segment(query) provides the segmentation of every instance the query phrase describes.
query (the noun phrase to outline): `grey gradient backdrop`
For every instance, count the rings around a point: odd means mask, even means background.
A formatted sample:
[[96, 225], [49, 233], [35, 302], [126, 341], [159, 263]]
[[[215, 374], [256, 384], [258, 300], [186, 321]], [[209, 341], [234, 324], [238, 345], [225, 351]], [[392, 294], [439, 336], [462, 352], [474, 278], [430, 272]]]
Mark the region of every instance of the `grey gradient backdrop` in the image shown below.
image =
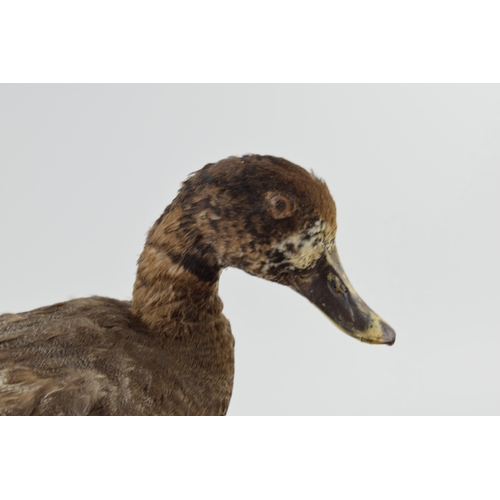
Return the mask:
[[230, 155], [253, 153], [280, 155], [324, 177], [338, 205], [338, 250], [350, 280], [367, 303], [396, 329], [398, 339], [393, 347], [364, 345], [339, 331], [307, 300], [290, 290], [234, 270], [224, 271], [219, 289], [236, 339], [236, 376], [230, 415], [399, 415], [500, 414], [500, 335], [498, 319], [499, 285], [500, 85], [1, 85], [0, 90], [0, 312], [23, 311], [71, 298], [95, 294], [130, 299], [136, 264], [147, 231], [191, 171]]

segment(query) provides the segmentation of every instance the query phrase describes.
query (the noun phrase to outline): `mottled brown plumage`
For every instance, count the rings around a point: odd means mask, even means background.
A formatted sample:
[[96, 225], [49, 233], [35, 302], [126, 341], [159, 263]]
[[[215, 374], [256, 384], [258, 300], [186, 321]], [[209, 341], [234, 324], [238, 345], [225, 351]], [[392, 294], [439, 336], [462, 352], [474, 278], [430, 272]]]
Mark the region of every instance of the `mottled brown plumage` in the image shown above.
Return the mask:
[[341, 269], [335, 250], [336, 213], [334, 203], [325, 184], [303, 169], [285, 160], [268, 156], [251, 155], [240, 158], [232, 157], [204, 167], [185, 182], [173, 202], [151, 228], [140, 258], [131, 302], [99, 297], [77, 299], [19, 314], [0, 315], [0, 415], [225, 415], [232, 392], [234, 365], [234, 342], [228, 322], [222, 314], [222, 303], [218, 295], [218, 279], [223, 268], [233, 265], [257, 276], [290, 286], [310, 299], [349, 334], [367, 342], [392, 344], [395, 333], [358, 298]]

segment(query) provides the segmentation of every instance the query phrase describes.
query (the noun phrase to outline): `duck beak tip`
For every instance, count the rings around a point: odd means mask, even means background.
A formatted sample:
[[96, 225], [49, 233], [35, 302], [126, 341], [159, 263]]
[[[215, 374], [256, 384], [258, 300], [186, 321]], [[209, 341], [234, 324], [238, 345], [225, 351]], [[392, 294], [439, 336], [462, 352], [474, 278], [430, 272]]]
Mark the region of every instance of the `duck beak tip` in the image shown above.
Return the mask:
[[396, 334], [394, 330], [387, 323], [383, 322], [381, 322], [381, 328], [384, 333], [385, 342], [384, 343], [389, 346], [395, 345], [394, 344], [396, 340]]

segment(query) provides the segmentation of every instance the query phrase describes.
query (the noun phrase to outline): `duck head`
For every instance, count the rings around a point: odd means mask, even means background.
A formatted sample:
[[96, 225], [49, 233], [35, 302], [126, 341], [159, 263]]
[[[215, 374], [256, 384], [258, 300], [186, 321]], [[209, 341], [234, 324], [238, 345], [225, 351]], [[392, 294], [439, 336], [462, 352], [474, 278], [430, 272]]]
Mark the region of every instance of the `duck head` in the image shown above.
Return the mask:
[[177, 256], [171, 254], [172, 261], [179, 263], [199, 279], [208, 282], [216, 282], [221, 269], [230, 266], [241, 269], [253, 275], [291, 287], [314, 304], [343, 331], [357, 339], [368, 343], [393, 345], [395, 338], [395, 331], [369, 308], [356, 292], [345, 274], [336, 249], [336, 206], [325, 183], [304, 169], [286, 160], [270, 156], [249, 155], [239, 158], [231, 157], [214, 164], [210, 164], [192, 175], [183, 185], [177, 197], [157, 223], [163, 225], [163, 234], [181, 233]]

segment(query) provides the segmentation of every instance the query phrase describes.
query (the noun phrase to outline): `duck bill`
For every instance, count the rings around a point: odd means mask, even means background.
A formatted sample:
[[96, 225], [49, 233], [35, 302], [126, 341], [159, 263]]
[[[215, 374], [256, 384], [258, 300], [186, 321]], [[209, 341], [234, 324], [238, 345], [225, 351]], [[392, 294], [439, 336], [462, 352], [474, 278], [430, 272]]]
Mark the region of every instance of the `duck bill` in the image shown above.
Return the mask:
[[365, 304], [353, 288], [344, 271], [339, 258], [336, 247], [331, 251], [324, 254], [316, 263], [313, 268], [305, 270], [301, 278], [292, 285], [294, 289], [307, 298], [325, 314], [342, 330], [353, 337], [363, 342], [374, 344], [385, 344], [392, 345], [395, 341], [395, 331]]

